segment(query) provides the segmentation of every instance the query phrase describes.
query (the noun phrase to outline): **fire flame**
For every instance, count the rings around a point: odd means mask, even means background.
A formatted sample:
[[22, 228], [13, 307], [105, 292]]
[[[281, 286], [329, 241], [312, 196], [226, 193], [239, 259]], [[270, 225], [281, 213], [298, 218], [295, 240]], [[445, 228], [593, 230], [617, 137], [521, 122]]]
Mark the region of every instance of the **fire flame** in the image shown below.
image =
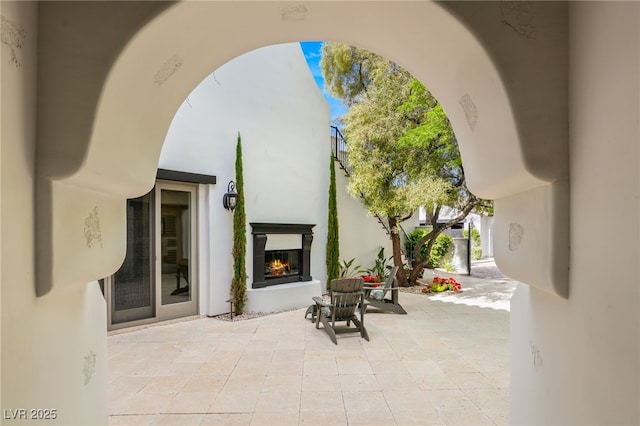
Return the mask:
[[290, 264], [287, 262], [283, 262], [279, 259], [276, 259], [268, 264], [268, 270], [271, 275], [284, 275], [290, 273]]

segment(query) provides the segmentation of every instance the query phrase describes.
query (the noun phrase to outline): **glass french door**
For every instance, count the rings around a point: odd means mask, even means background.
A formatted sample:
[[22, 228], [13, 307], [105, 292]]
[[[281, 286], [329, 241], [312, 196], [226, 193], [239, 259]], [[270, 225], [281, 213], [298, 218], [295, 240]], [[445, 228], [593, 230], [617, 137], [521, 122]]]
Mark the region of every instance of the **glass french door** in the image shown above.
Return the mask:
[[196, 210], [195, 206], [196, 194], [195, 186], [167, 183], [157, 183], [155, 203], [157, 215], [155, 215], [156, 225], [156, 293], [158, 317], [165, 319], [197, 314], [197, 302], [196, 263], [194, 254], [196, 249], [196, 235], [195, 231], [196, 217]]
[[125, 326], [197, 314], [196, 233], [196, 185], [159, 182], [151, 192], [139, 198], [127, 200], [127, 251], [123, 265], [115, 274], [106, 279], [107, 299], [109, 303], [110, 328]]
[[153, 191], [143, 196], [135, 199], [127, 200], [127, 244], [125, 260], [119, 270], [106, 280], [108, 295], [107, 299], [110, 303], [110, 324], [117, 324], [150, 318], [155, 315], [155, 297], [153, 268], [154, 262], [154, 244], [153, 213], [154, 195]]

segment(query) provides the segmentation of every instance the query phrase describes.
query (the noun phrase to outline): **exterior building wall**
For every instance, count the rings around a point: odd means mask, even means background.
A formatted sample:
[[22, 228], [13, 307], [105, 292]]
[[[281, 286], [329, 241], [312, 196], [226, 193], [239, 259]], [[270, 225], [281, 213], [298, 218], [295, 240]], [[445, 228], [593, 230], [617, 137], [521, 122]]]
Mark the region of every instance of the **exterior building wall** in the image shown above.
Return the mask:
[[[510, 421], [514, 424], [639, 424], [640, 338], [639, 257], [639, 200], [639, 97], [640, 7], [638, 3], [585, 2], [570, 4], [570, 81], [571, 235], [571, 284], [569, 300], [562, 300], [523, 284], [519, 286], [511, 302], [511, 406]], [[604, 225], [612, 210], [616, 212], [616, 231]]]
[[355, 259], [353, 265], [360, 265], [364, 269], [372, 267], [379, 251], [383, 246], [386, 258], [392, 256], [392, 247], [390, 238], [375, 217], [369, 215], [361, 200], [350, 196], [346, 190], [348, 178], [336, 163], [336, 195], [338, 210], [340, 255], [340, 261]]
[[[0, 145], [1, 276], [0, 280], [1, 308], [1, 394], [0, 406], [3, 410], [3, 424], [32, 424], [39, 423], [73, 425], [107, 424], [106, 336], [106, 306], [97, 283], [79, 283], [70, 289], [56, 289], [45, 298], [37, 298], [35, 292], [34, 256], [36, 251], [34, 235], [34, 201], [37, 77], [37, 4], [30, 2], [3, 2], [0, 6], [2, 16], [1, 73], [1, 101], [2, 119]], [[49, 418], [36, 419], [30, 409], [44, 409], [39, 413]], [[8, 420], [12, 415], [17, 415], [17, 420]]]
[[493, 248], [493, 241], [494, 223], [495, 221], [494, 216], [481, 216], [480, 219], [481, 247], [482, 249], [482, 257], [494, 257]]
[[[239, 132], [242, 140], [247, 242], [248, 309], [270, 310], [253, 301], [260, 294], [266, 296], [269, 290], [252, 290], [253, 246], [250, 222], [297, 223], [315, 224], [311, 256], [311, 275], [314, 280], [326, 282], [325, 253], [327, 222], [330, 144], [329, 108], [313, 79], [298, 43], [291, 43], [260, 48], [233, 59], [206, 77], [189, 95], [177, 111], [168, 131], [159, 160], [159, 168], [213, 175], [217, 176], [217, 185], [201, 186], [210, 204], [206, 212], [201, 205], [200, 226], [200, 264], [204, 265], [200, 272], [201, 313], [215, 315], [227, 312], [233, 261], [231, 254], [233, 214], [222, 207], [222, 199], [230, 180], [235, 180], [236, 141]], [[309, 302], [312, 295], [303, 298], [305, 305]], [[311, 289], [319, 293], [318, 284]]]
[[401, 225], [407, 234], [411, 233], [415, 229], [420, 226], [421, 221], [420, 220], [420, 209], [419, 209], [414, 212], [414, 213], [410, 218], [401, 223]]

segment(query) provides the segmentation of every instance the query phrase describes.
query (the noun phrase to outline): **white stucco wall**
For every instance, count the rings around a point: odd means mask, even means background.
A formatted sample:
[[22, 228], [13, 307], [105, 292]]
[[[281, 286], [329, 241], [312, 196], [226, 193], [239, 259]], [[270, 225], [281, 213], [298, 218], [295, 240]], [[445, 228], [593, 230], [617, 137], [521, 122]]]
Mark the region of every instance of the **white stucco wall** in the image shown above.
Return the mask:
[[360, 199], [353, 198], [347, 193], [346, 189], [348, 178], [336, 162], [336, 197], [338, 209], [340, 256], [340, 261], [354, 259], [353, 266], [360, 265], [364, 269], [372, 267], [379, 251], [380, 247], [384, 247], [385, 257], [389, 258], [392, 254], [391, 240], [375, 217], [369, 216]]
[[481, 245], [482, 251], [482, 257], [493, 257], [493, 240], [494, 224], [495, 220], [493, 216], [481, 216], [480, 219]]
[[209, 207], [208, 212], [201, 210], [200, 256], [201, 313], [212, 315], [228, 312], [229, 289], [232, 273], [232, 214], [223, 208], [222, 199], [230, 180], [235, 180], [236, 141], [239, 131], [242, 139], [244, 182], [247, 223], [247, 287], [250, 294], [253, 277], [251, 222], [296, 223], [315, 224], [311, 258], [311, 274], [314, 280], [326, 281], [325, 256], [330, 145], [329, 108], [313, 79], [298, 42], [261, 48], [235, 58], [208, 76], [196, 87], [177, 111], [167, 134], [159, 162], [159, 168], [215, 175], [218, 183], [204, 187]]
[[[86, 425], [107, 423], [106, 336], [106, 306], [97, 283], [75, 283], [73, 287], [55, 289], [44, 297], [36, 298], [34, 266], [34, 199], [36, 104], [37, 3], [28, 2], [17, 3], [1, 2], [2, 25], [1, 64], [1, 99], [2, 121], [0, 143], [0, 156], [1, 277], [1, 395], [0, 406], [3, 410], [2, 424], [37, 424]], [[30, 409], [55, 409], [55, 415], [48, 411], [49, 419], [33, 419]]]
[[[570, 89], [571, 229], [570, 296], [566, 301], [529, 286], [520, 285], [511, 303], [511, 403], [510, 420], [513, 424], [604, 425], [628, 425], [640, 423], [639, 406], [640, 359], [639, 240], [639, 143], [640, 3], [587, 2], [570, 4]], [[605, 226], [612, 210], [616, 212], [615, 227]]]
[[419, 210], [418, 210], [414, 212], [414, 213], [410, 218], [402, 222], [401, 225], [407, 234], [411, 233], [415, 228], [420, 226], [420, 219]]

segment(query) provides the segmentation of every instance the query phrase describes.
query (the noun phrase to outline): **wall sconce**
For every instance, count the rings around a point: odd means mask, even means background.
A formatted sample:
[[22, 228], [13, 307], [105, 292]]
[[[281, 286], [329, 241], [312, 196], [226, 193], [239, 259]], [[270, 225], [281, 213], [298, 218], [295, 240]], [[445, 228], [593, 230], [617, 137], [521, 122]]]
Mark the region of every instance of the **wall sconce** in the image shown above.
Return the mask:
[[235, 209], [238, 195], [235, 189], [235, 181], [230, 181], [228, 185], [227, 192], [223, 197], [223, 205], [225, 209], [232, 211]]

